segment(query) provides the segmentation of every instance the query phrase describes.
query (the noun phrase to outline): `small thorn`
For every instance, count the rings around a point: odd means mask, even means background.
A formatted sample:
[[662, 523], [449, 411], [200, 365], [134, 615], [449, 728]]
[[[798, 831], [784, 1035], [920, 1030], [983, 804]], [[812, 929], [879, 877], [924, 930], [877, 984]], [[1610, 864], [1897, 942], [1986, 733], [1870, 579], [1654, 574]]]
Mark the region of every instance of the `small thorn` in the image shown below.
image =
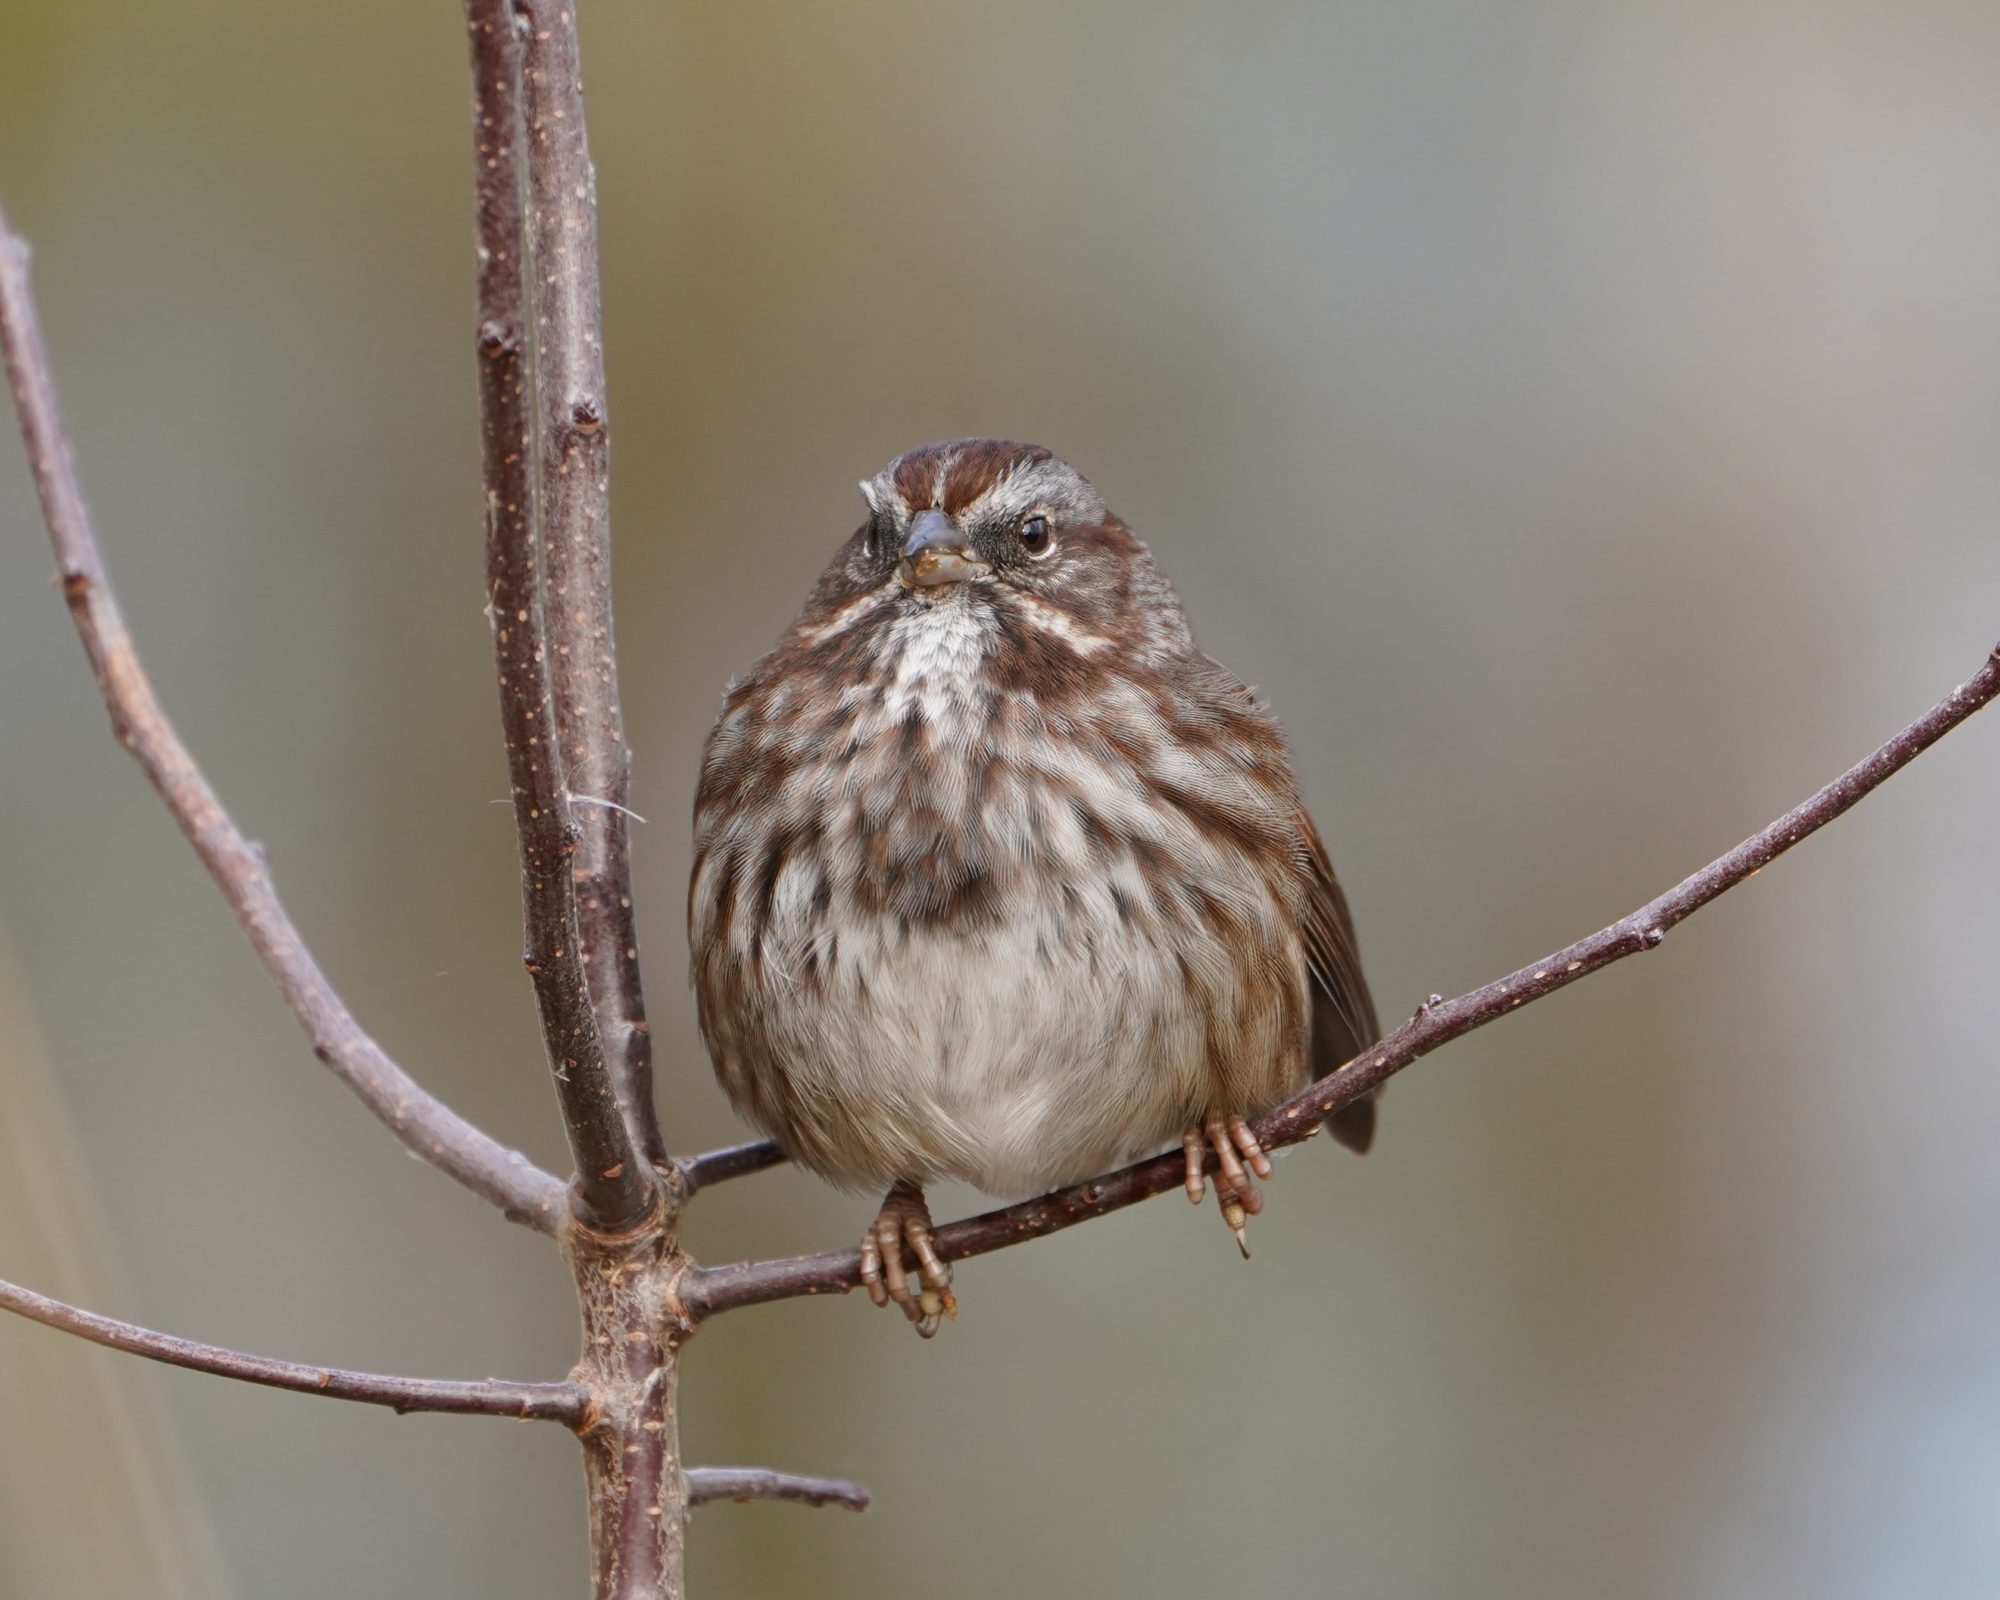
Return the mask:
[[1247, 1260], [1251, 1258], [1251, 1252], [1245, 1231], [1242, 1227], [1232, 1229], [1240, 1252], [1243, 1259]]

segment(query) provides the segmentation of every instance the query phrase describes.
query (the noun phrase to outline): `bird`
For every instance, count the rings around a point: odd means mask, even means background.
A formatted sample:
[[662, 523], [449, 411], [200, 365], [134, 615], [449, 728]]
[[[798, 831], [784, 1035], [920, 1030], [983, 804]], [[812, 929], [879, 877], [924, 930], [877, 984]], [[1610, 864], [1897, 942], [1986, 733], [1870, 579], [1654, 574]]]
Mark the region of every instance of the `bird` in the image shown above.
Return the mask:
[[[867, 517], [838, 549], [779, 643], [730, 685], [701, 755], [688, 905], [691, 977], [701, 1035], [728, 1100], [796, 1163], [841, 1188], [887, 1193], [861, 1244], [860, 1277], [875, 1305], [895, 1304], [926, 1338], [958, 1310], [951, 1269], [936, 1250], [925, 1186], [950, 1177], [1005, 1198], [1045, 1191], [1180, 1144], [1188, 1196], [1200, 1204], [1212, 1151], [1221, 1213], [1242, 1252], [1272, 1169], [1249, 1119], [1355, 1056], [1380, 1036], [1346, 900], [1301, 795], [1281, 725], [1248, 686], [1198, 648], [1181, 601], [1148, 549], [1083, 475], [1042, 445], [968, 438], [910, 449], [860, 485]], [[1368, 1097], [1327, 1119], [1336, 1140], [1360, 1153], [1372, 1143], [1377, 1109]]]

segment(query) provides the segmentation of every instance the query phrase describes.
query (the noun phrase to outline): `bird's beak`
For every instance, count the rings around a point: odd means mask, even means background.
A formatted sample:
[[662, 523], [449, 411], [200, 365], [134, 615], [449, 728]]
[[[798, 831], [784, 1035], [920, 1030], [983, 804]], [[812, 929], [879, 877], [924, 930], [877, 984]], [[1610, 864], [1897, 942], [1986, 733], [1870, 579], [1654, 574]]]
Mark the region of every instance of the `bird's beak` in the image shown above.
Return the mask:
[[899, 572], [905, 586], [927, 588], [969, 580], [989, 570], [989, 564], [980, 558], [943, 512], [929, 508], [915, 516], [905, 542]]

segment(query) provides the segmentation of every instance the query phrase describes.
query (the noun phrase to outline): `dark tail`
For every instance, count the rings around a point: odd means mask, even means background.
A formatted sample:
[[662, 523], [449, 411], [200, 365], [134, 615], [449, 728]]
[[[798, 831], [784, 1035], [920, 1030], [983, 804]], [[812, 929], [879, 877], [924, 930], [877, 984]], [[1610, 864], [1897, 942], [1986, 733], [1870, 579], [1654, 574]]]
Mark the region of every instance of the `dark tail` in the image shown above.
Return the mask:
[[1341, 1145], [1358, 1154], [1366, 1154], [1375, 1136], [1377, 1120], [1376, 1093], [1371, 1093], [1331, 1114], [1325, 1121], [1326, 1128]]

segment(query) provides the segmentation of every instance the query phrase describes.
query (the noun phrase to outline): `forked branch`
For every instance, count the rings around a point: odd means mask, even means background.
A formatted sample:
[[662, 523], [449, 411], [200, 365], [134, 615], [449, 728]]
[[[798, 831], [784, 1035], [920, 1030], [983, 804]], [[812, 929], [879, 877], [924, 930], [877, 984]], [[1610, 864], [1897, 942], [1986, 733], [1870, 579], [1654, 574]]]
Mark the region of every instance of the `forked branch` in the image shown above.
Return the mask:
[[430, 1380], [300, 1365], [185, 1339], [96, 1314], [0, 1280], [0, 1308], [104, 1346], [172, 1365], [280, 1389], [388, 1407], [400, 1413], [422, 1412], [487, 1415], [559, 1422], [575, 1431], [586, 1423], [590, 1397], [582, 1384]]
[[322, 972], [281, 904], [262, 855], [233, 822], [156, 699], [112, 594], [61, 420], [53, 378], [28, 279], [27, 251], [0, 213], [0, 341], [65, 599], [120, 742], [132, 753], [215, 880], [275, 985], [305, 1031], [315, 1053], [411, 1151], [527, 1225], [553, 1233], [563, 1194], [561, 1183], [459, 1116], [413, 1081], [362, 1028]]
[[[1451, 1001], [1431, 1000], [1383, 1042], [1252, 1123], [1266, 1148], [1310, 1138], [1326, 1115], [1370, 1092], [1401, 1069], [1442, 1045], [1627, 956], [1658, 947], [1670, 929], [1851, 807], [2000, 693], [2000, 647], [1971, 679], [1870, 756], [1737, 847], [1620, 921], [1505, 977]], [[1177, 1151], [1039, 1198], [939, 1228], [932, 1239], [947, 1261], [984, 1254], [1065, 1228], [1181, 1186], [1185, 1168]], [[804, 1295], [843, 1292], [859, 1283], [858, 1252], [842, 1249], [810, 1256], [694, 1269], [682, 1291], [687, 1309], [696, 1320], [739, 1306]]]
[[478, 283], [488, 567], [503, 713], [521, 844], [530, 962], [578, 1176], [573, 1200], [579, 1220], [563, 1239], [579, 1292], [584, 1349], [579, 1372], [591, 1385], [597, 1412], [583, 1434], [596, 1600], [677, 1600], [682, 1590], [687, 1501], [677, 1435], [678, 1341], [686, 1329], [668, 1311], [666, 1287], [681, 1271], [672, 1210], [654, 1161], [665, 1157], [647, 1086], [647, 1036], [638, 982], [625, 845], [625, 751], [619, 717], [610, 620], [608, 492], [593, 179], [585, 142], [574, 0], [464, 0], [473, 66], [479, 257]]

